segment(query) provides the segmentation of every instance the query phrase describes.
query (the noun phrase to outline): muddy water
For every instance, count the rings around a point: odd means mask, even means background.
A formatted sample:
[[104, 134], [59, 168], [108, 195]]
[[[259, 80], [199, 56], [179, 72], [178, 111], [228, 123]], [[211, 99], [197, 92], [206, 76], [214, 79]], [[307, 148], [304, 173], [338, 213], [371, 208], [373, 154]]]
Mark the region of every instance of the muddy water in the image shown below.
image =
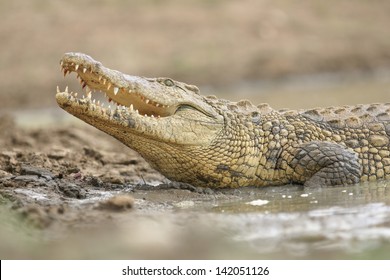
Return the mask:
[[179, 230], [192, 228], [192, 234], [207, 233], [200, 236], [196, 242], [204, 242], [209, 245], [208, 250], [219, 252], [220, 247], [213, 245], [214, 239], [223, 240], [225, 250], [222, 257], [279, 258], [297, 258], [310, 259], [333, 258], [337, 259], [346, 258], [390, 258], [390, 189], [390, 182], [379, 182], [362, 184], [350, 187], [340, 187], [321, 189], [303, 189], [298, 186], [292, 186], [274, 187], [261, 189], [255, 188], [246, 188], [238, 190], [224, 190], [214, 195], [201, 196], [197, 198], [183, 197], [178, 201], [167, 204], [172, 207], [166, 211], [161, 221], [162, 226], [160, 232], [170, 231], [180, 225]]
[[275, 254], [279, 257], [321, 258], [333, 257], [337, 258], [359, 256], [365, 258], [371, 257], [378, 253], [377, 257], [390, 258], [390, 253], [382, 250], [390, 245], [390, 182], [379, 182], [345, 188], [341, 187], [325, 189], [302, 189], [295, 187], [272, 188], [253, 193], [252, 199], [239, 202], [221, 204], [213, 208], [212, 211], [223, 213], [229, 217], [224, 220], [229, 224], [227, 228], [234, 228], [233, 239], [239, 242], [249, 243], [258, 252], [264, 254]]

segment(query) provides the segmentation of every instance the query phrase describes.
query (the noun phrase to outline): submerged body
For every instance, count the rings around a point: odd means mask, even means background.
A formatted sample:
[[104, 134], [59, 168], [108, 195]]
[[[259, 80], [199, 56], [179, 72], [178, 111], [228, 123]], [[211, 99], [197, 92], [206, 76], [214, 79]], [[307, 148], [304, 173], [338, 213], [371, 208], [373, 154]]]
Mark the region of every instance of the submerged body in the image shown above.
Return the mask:
[[[196, 186], [213, 187], [267, 186], [294, 183], [309, 186], [327, 186], [352, 184], [367, 180], [390, 179], [390, 103], [323, 108], [308, 110], [280, 111], [272, 109], [268, 104], [253, 105], [248, 101], [232, 102], [211, 96], [200, 96], [198, 87], [164, 78], [152, 79], [127, 75], [107, 68], [87, 55], [76, 53], [66, 53], [60, 62], [65, 75], [70, 72], [76, 72], [83, 87], [87, 87], [87, 97], [79, 98], [73, 93], [57, 91], [56, 99], [59, 105], [65, 110], [78, 118], [111, 135], [129, 147], [135, 150], [158, 171], [171, 180], [189, 183]], [[109, 101], [117, 105], [112, 109], [95, 101], [90, 90], [104, 92]]]

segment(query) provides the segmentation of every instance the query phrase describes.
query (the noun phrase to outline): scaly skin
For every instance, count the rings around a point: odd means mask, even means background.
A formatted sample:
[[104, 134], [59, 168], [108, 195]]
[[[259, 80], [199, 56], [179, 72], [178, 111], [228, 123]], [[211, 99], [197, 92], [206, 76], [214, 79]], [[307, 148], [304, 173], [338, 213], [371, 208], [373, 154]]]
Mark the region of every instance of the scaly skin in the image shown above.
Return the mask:
[[207, 97], [201, 96], [197, 87], [165, 78], [152, 79], [126, 75], [114, 70], [110, 70], [88, 56], [80, 53], [66, 53], [60, 62], [65, 75], [70, 72], [77, 72], [83, 87], [87, 86], [91, 90], [104, 92], [109, 101], [121, 105], [113, 110], [94, 101], [90, 92], [82, 99], [78, 98], [72, 93], [57, 91], [56, 99], [59, 105], [69, 113], [116, 138], [129, 147], [135, 150], [157, 170], [171, 180], [189, 183], [196, 186], [219, 188], [228, 187], [282, 185], [291, 183], [302, 184], [306, 186], [321, 186], [344, 185], [380, 179], [390, 179], [390, 103], [324, 108], [294, 111], [277, 111], [265, 104], [254, 106], [248, 101], [232, 102], [211, 96]]

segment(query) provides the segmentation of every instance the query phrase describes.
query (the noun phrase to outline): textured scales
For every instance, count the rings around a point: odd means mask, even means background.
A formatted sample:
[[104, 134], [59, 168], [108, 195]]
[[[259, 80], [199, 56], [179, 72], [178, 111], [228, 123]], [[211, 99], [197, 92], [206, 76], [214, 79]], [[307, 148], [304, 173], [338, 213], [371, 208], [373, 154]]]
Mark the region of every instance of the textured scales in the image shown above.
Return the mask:
[[[321, 186], [344, 185], [381, 179], [390, 179], [390, 103], [323, 108], [308, 110], [274, 110], [267, 103], [255, 106], [248, 101], [231, 102], [211, 96], [205, 97], [200, 95], [198, 87], [164, 78], [152, 79], [126, 75], [107, 68], [87, 55], [76, 53], [68, 53], [61, 59], [61, 67], [65, 75], [70, 72], [76, 72], [83, 87], [89, 88], [86, 97], [78, 98], [75, 93], [57, 91], [56, 99], [59, 105], [65, 110], [80, 119], [111, 135], [140, 154], [157, 170], [171, 180], [189, 183], [198, 186], [218, 188], [227, 187], [282, 185], [291, 183], [302, 184], [306, 186]], [[108, 107], [94, 100], [90, 91], [102, 91], [113, 108]]]

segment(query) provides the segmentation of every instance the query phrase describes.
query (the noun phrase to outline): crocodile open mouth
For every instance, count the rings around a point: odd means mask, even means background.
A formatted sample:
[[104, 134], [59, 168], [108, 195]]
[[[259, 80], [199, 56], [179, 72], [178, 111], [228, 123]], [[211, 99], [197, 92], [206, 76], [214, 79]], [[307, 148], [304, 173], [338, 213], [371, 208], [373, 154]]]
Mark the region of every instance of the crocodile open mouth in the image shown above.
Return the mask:
[[[100, 62], [92, 61], [87, 61], [84, 63], [81, 61], [74, 62], [71, 57], [64, 57], [60, 63], [64, 76], [72, 72], [76, 73], [82, 87], [87, 93], [80, 98], [77, 93], [69, 92], [67, 88], [62, 94], [67, 94], [68, 98], [78, 102], [91, 104], [91, 106], [99, 108], [103, 110], [109, 110], [124, 109], [124, 107], [129, 111], [133, 111], [143, 116], [160, 118], [173, 115], [175, 113], [177, 106], [170, 104], [164, 104], [164, 99], [159, 100], [153, 99], [144, 92], [141, 94], [142, 80], [143, 78], [128, 76], [117, 71], [103, 67]], [[96, 92], [102, 92], [108, 102], [107, 106], [97, 98], [93, 98]], [[56, 92], [60, 92], [59, 87]], [[90, 60], [90, 57], [85, 58]]]

